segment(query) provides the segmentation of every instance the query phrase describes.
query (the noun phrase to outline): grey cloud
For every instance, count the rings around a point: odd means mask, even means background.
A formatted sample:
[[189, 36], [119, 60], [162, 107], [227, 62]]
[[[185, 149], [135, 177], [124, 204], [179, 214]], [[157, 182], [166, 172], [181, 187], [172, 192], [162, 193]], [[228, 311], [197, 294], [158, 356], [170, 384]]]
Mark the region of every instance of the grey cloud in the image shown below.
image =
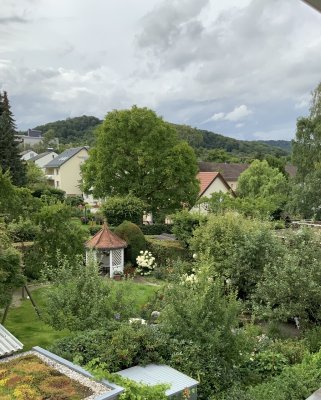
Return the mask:
[[156, 50], [165, 50], [174, 44], [179, 36], [187, 33], [200, 34], [202, 31], [202, 27], [200, 23], [192, 23], [202, 10], [209, 2], [209, 0], [165, 0], [156, 7], [142, 19], [142, 31], [137, 37], [137, 42], [140, 47], [153, 48]]
[[29, 20], [23, 17], [19, 16], [9, 16], [7, 17], [0, 17], [0, 24], [7, 25], [7, 24], [16, 23], [24, 24], [29, 22]]

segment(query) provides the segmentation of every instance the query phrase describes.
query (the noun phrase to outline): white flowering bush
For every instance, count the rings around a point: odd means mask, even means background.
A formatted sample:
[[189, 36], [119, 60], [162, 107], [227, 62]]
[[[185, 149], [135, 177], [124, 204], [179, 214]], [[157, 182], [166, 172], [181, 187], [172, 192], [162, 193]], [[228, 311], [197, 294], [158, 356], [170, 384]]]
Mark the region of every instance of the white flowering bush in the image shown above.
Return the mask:
[[181, 284], [184, 285], [192, 285], [192, 286], [198, 283], [198, 277], [193, 273], [191, 274], [183, 274], [181, 278]]
[[140, 251], [140, 255], [136, 258], [137, 267], [136, 272], [143, 276], [150, 275], [151, 273], [154, 269], [156, 265], [155, 261], [155, 257], [153, 257], [152, 253], [146, 250], [147, 251]]

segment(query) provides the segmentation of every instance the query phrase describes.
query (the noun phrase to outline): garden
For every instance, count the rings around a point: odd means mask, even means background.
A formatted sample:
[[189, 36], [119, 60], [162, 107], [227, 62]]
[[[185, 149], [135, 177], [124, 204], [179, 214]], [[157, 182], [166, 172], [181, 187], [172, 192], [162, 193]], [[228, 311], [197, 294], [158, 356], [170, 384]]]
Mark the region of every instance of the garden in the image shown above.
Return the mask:
[[[89, 187], [97, 185], [97, 194], [106, 199], [100, 210], [94, 216], [56, 190], [13, 186], [9, 174], [0, 172], [0, 301], [5, 326], [24, 343], [27, 349], [39, 344], [56, 354], [83, 367], [98, 377], [104, 377], [125, 387], [121, 400], [166, 399], [164, 387], [151, 388], [122, 381], [114, 373], [136, 365], [166, 364], [197, 380], [199, 400], [304, 400], [321, 386], [321, 251], [319, 230], [290, 226], [291, 217], [317, 218], [320, 210], [318, 192], [312, 192], [318, 185], [319, 152], [300, 160], [305, 143], [306, 120], [298, 121], [298, 140], [294, 145], [294, 157], [297, 161], [298, 173], [293, 182], [284, 172], [284, 164], [279, 159], [254, 160], [251, 165], [239, 178], [236, 198], [218, 192], [205, 200], [208, 213], [204, 215], [180, 209], [186, 201], [196, 200], [198, 184], [195, 178], [197, 167], [194, 155], [176, 140], [175, 132], [152, 112], [134, 107], [130, 111], [112, 112], [97, 135], [97, 145], [89, 162], [84, 164], [84, 176]], [[84, 243], [101, 228], [101, 224], [106, 218], [111, 232], [127, 243], [124, 253], [124, 271], [119, 282], [102, 275], [100, 260], [93, 257], [84, 258]], [[160, 132], [166, 132], [166, 154], [176, 167], [178, 161], [188, 185], [181, 187], [175, 169], [162, 165], [163, 155], [145, 160], [147, 143], [154, 143]], [[40, 313], [39, 320], [28, 299], [16, 307], [10, 307], [13, 294], [18, 288], [32, 283], [45, 285], [31, 292]], [[131, 139], [130, 155], [134, 151], [140, 164], [136, 165], [120, 155], [112, 166], [108, 162], [116, 152], [106, 145], [128, 146], [128, 138], [120, 137], [125, 131]], [[139, 149], [137, 135], [131, 136], [133, 126], [140, 126], [142, 113], [144, 123], [141, 135], [147, 139]], [[142, 223], [145, 212], [153, 213], [156, 223], [145, 227]], [[169, 225], [162, 224], [166, 215], [173, 222]], [[123, 120], [121, 132], [114, 127]], [[149, 165], [154, 160], [152, 175]], [[117, 131], [113, 141], [110, 136]]]

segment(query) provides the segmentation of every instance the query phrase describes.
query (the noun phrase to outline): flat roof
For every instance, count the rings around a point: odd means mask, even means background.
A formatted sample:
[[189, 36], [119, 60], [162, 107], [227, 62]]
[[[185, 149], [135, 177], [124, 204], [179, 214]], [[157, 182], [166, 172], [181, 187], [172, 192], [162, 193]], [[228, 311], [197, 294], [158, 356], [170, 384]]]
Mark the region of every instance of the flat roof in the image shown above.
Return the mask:
[[160, 365], [150, 364], [145, 366], [138, 366], [132, 367], [118, 372], [116, 373], [120, 375], [125, 378], [148, 385], [152, 386], [162, 384], [168, 384], [172, 387], [166, 390], [166, 395], [169, 396], [182, 392], [184, 389], [189, 388], [195, 387], [199, 382], [192, 378], [166, 365]]

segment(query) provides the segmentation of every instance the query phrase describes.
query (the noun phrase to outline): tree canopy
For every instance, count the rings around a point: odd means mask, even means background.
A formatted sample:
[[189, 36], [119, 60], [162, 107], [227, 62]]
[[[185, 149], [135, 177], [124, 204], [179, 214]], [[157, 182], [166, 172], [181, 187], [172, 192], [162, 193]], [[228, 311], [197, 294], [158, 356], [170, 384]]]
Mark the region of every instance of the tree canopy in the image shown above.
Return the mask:
[[255, 160], [248, 169], [241, 174], [238, 181], [238, 187], [237, 191], [241, 198], [245, 200], [249, 200], [251, 204], [251, 208], [257, 208], [260, 214], [269, 217], [278, 209], [283, 208], [287, 200], [288, 190], [288, 184], [286, 176], [276, 168], [271, 167], [266, 160], [261, 161]]
[[7, 94], [5, 91], [2, 96], [0, 92], [0, 167], [4, 171], [9, 171], [11, 175], [13, 183], [16, 185], [21, 186], [25, 183], [26, 177], [25, 167], [23, 163], [20, 159], [18, 145], [18, 143], [15, 139], [16, 129]]
[[107, 115], [102, 126], [98, 129], [96, 147], [91, 150], [89, 158], [84, 167], [84, 180], [86, 189], [94, 188], [94, 195], [101, 197], [119, 195], [124, 196], [130, 192], [145, 202], [153, 213], [173, 211], [181, 207], [182, 203], [193, 204], [196, 199], [198, 191], [198, 183], [196, 179], [197, 167], [195, 155], [192, 148], [184, 141], [180, 140], [175, 129], [158, 117], [155, 112], [146, 108], [139, 108], [134, 106], [129, 110], [113, 111]]

